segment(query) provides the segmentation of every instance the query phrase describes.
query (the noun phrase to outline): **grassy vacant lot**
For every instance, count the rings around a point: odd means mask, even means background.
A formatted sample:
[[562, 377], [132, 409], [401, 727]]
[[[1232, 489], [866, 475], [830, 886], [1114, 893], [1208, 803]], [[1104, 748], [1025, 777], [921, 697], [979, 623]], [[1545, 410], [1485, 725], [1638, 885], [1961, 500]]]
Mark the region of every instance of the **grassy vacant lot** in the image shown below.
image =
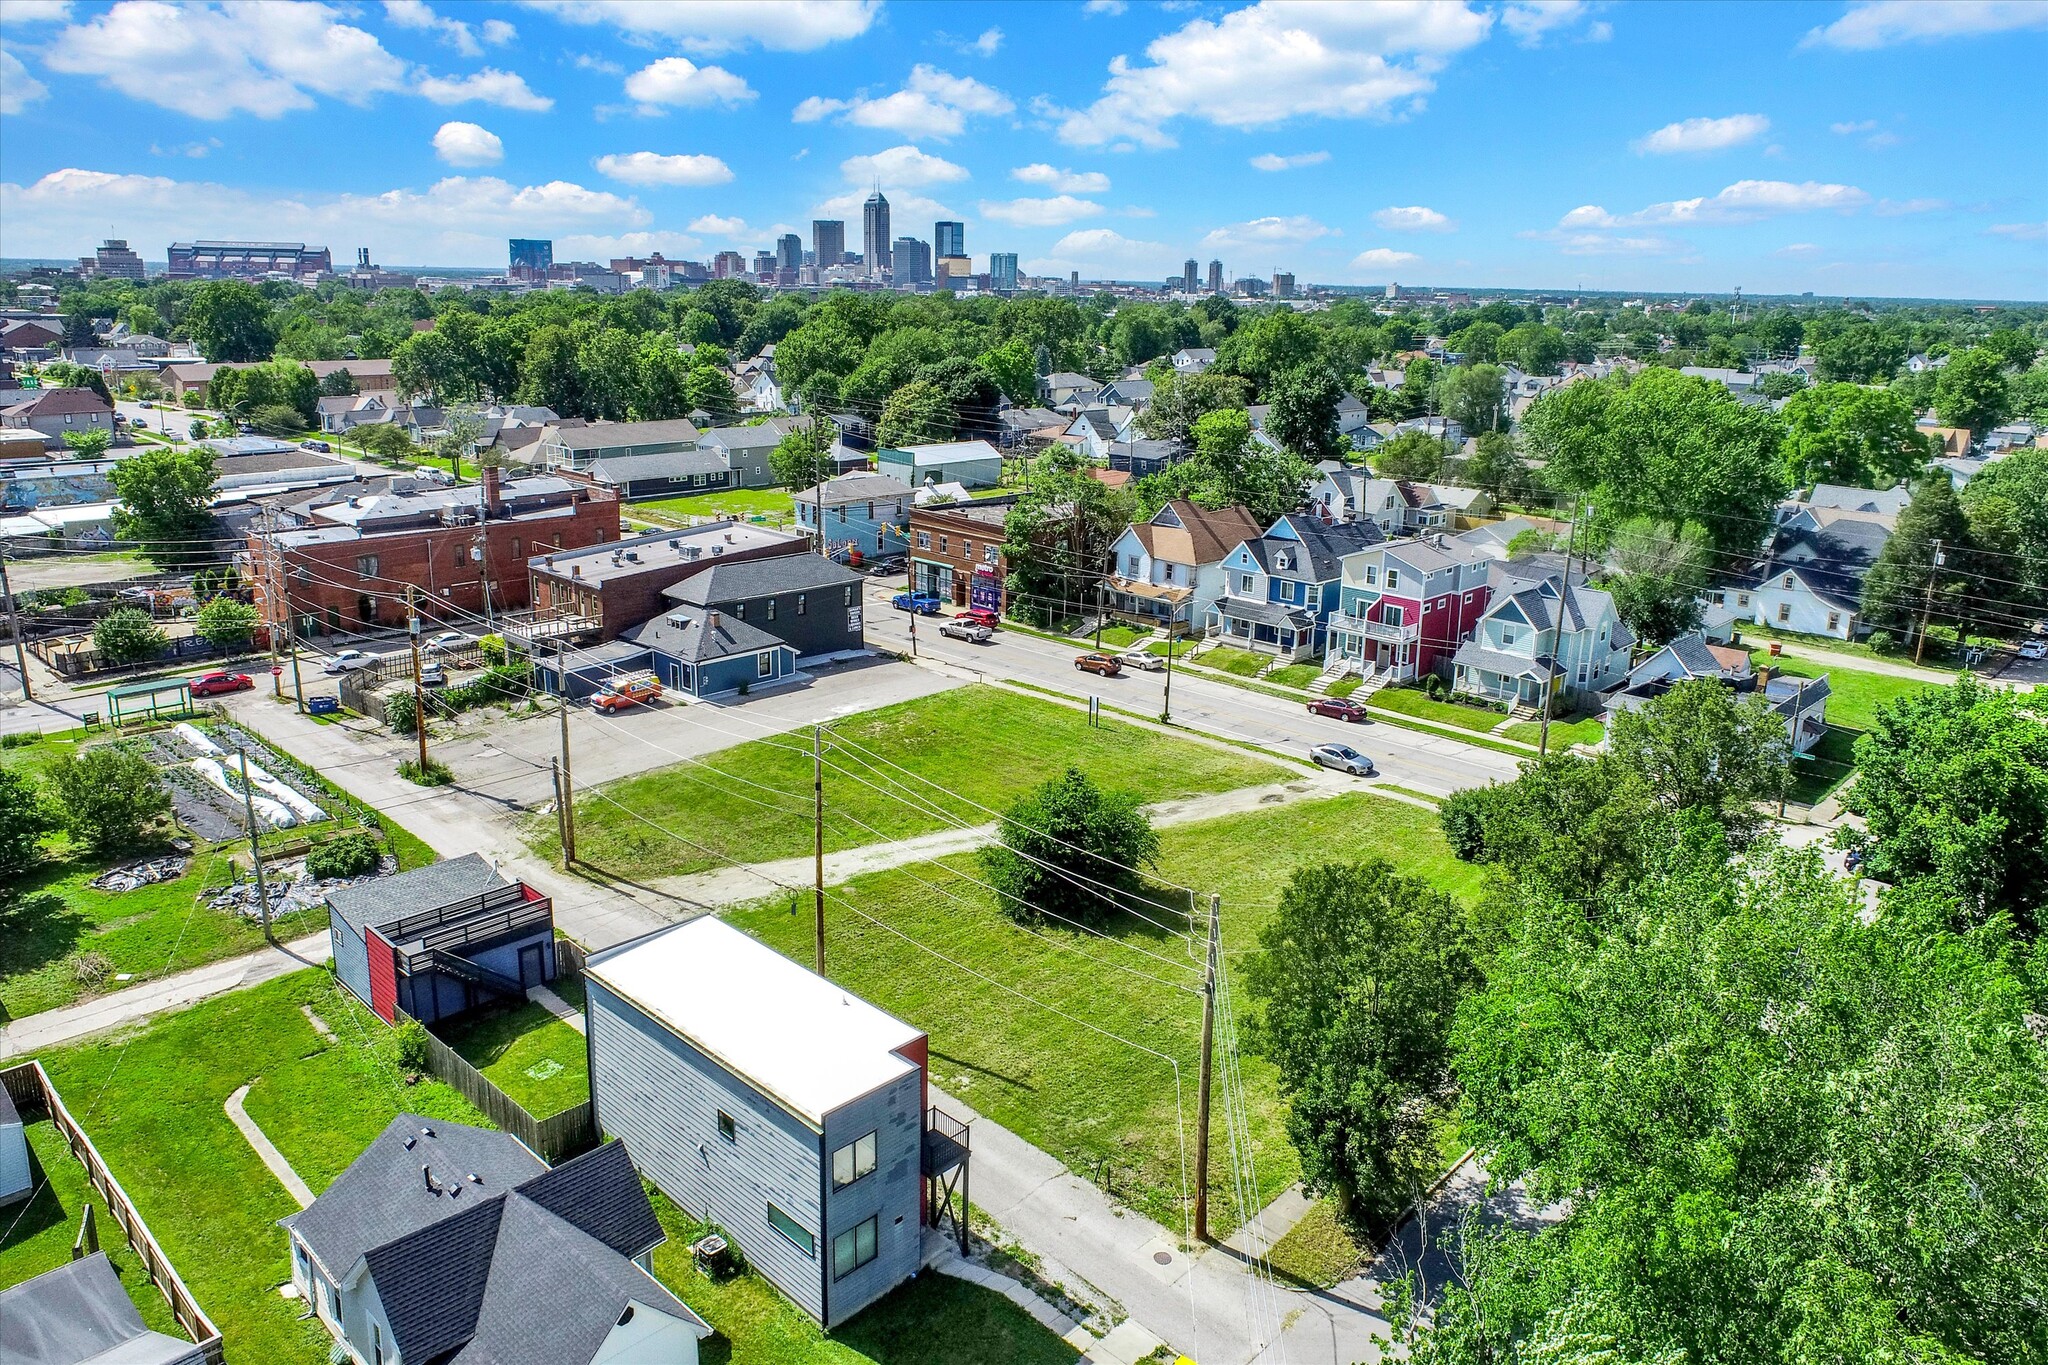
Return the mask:
[[[222, 1104], [237, 1087], [251, 1083], [246, 1109], [315, 1191], [323, 1189], [395, 1115], [410, 1111], [450, 1121], [482, 1122], [456, 1093], [435, 1081], [408, 1087], [390, 1055], [389, 1033], [322, 971], [304, 971], [167, 1016], [141, 1032], [88, 1041], [41, 1056], [55, 1083], [148, 1221], [202, 1306], [223, 1330], [229, 1360], [312, 1364], [326, 1360], [330, 1339], [319, 1326], [295, 1321], [299, 1307], [274, 1293], [289, 1276], [287, 1241], [275, 1223], [296, 1207], [228, 1119]], [[325, 1041], [301, 1012], [308, 1005], [335, 1030], [335, 1042]]]
[[11, 1206], [0, 1218], [0, 1286], [10, 1286], [69, 1263], [85, 1206], [93, 1206], [101, 1246], [148, 1327], [173, 1336], [184, 1337], [161, 1293], [150, 1284], [138, 1255], [127, 1246], [105, 1203], [88, 1182], [83, 1166], [71, 1156], [63, 1138], [47, 1120], [27, 1124], [35, 1194], [26, 1205]]
[[920, 1276], [863, 1312], [845, 1327], [828, 1335], [754, 1272], [721, 1283], [698, 1273], [687, 1248], [709, 1229], [657, 1193], [653, 1205], [669, 1239], [652, 1254], [655, 1276], [716, 1328], [720, 1336], [704, 1343], [701, 1359], [760, 1365], [978, 1365], [982, 1362], [1017, 1362], [1021, 1365], [1068, 1365], [1078, 1358], [1073, 1350], [1000, 1295], [934, 1273]]
[[1433, 701], [1420, 689], [1401, 687], [1385, 687], [1372, 694], [1368, 702], [1370, 706], [1470, 730], [1481, 732], [1489, 731], [1506, 719], [1505, 714], [1485, 708], [1454, 703]]
[[[1195, 946], [1128, 914], [1109, 924], [1117, 942], [1051, 924], [1026, 930], [1002, 914], [982, 887], [973, 855], [857, 878], [829, 910], [828, 967], [833, 978], [930, 1033], [932, 1080], [1169, 1227], [1181, 1224], [1181, 1122], [1192, 1124], [1200, 1017], [1197, 977]], [[1460, 897], [1476, 895], [1482, 872], [1455, 860], [1437, 829], [1435, 813], [1362, 793], [1164, 830], [1161, 876], [1221, 894], [1226, 947], [1234, 955], [1254, 947], [1292, 868], [1313, 861], [1378, 855]], [[1299, 1176], [1298, 1163], [1283, 1131], [1284, 1111], [1270, 1066], [1248, 1055], [1243, 1067], [1262, 1204]], [[732, 921], [801, 961], [810, 956], [811, 919], [782, 899], [733, 914]], [[1211, 1188], [1219, 1227], [1238, 1221], [1220, 1163]], [[971, 973], [977, 973], [1065, 1013], [1043, 1010]], [[922, 953], [899, 933], [964, 965], [963, 971]], [[1162, 1056], [1179, 1063], [1181, 1086], [1177, 1108], [1174, 1069]]]
[[1838, 666], [1817, 661], [1782, 658], [1772, 661], [1765, 650], [1752, 654], [1753, 663], [1759, 667], [1769, 664], [1781, 676], [1811, 678], [1826, 675], [1831, 683], [1826, 715], [1830, 725], [1864, 732], [1874, 726], [1878, 705], [1930, 689], [1935, 685], [1910, 679]]
[[[1553, 750], [1565, 749], [1576, 743], [1596, 744], [1604, 737], [1604, 727], [1598, 719], [1589, 717], [1567, 722], [1553, 719], [1550, 729], [1550, 745]], [[1515, 723], [1503, 732], [1503, 737], [1536, 745], [1541, 738], [1541, 721]]]
[[[1270, 762], [1109, 720], [1091, 729], [1083, 712], [992, 687], [972, 686], [849, 717], [831, 730], [957, 795], [957, 800], [846, 750], [826, 755], [827, 848], [837, 849], [929, 833], [957, 820], [978, 824], [993, 818], [973, 804], [996, 809], [1073, 763], [1106, 787], [1136, 790], [1149, 800], [1163, 800], [1279, 780], [1290, 775]], [[793, 735], [742, 744], [709, 757], [612, 783], [578, 799], [578, 858], [601, 871], [640, 877], [690, 873], [730, 860], [754, 862], [809, 853], [813, 845], [810, 737]], [[553, 820], [535, 820], [528, 839], [553, 857]], [[709, 854], [679, 841], [628, 813], [679, 831]]]
[[665, 514], [671, 517], [711, 517], [744, 518], [760, 515], [777, 522], [794, 517], [792, 493], [786, 488], [752, 490], [730, 490], [635, 503], [630, 505], [632, 512]]
[[588, 1100], [589, 1089], [586, 1038], [538, 1004], [527, 1002], [513, 1009], [478, 1012], [442, 1030], [443, 1040], [535, 1117], [546, 1117]]

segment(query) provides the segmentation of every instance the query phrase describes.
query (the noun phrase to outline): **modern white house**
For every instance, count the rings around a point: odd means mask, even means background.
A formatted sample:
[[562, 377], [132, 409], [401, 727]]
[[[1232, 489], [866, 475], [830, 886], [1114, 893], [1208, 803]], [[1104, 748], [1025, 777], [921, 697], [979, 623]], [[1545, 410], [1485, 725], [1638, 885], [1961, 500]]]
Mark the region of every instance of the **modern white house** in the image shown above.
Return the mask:
[[1149, 521], [1128, 527], [1112, 548], [1108, 606], [1111, 611], [1142, 624], [1198, 627], [1224, 590], [1223, 560], [1240, 542], [1260, 535], [1261, 528], [1248, 510], [1235, 506], [1209, 511], [1185, 499], [1175, 499], [1162, 506]]
[[1627, 676], [1634, 637], [1618, 617], [1611, 595], [1551, 572], [1529, 579], [1500, 568], [1487, 606], [1472, 635], [1453, 655], [1453, 687], [1458, 691], [1520, 705], [1539, 705], [1548, 689], [1564, 697], [1608, 691]]

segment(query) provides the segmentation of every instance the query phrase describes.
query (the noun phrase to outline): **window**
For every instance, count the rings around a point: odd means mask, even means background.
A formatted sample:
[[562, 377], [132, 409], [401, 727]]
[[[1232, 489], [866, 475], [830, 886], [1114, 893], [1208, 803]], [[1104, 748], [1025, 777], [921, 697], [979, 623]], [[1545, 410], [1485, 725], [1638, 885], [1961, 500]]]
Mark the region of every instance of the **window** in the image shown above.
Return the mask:
[[984, 545], [983, 559], [984, 563], [993, 566], [999, 562], [1000, 554], [1000, 547], [996, 544], [990, 543]]
[[1386, 577], [1386, 587], [1389, 592], [1397, 590], [1399, 586], [1399, 570], [1390, 566], [1387, 570]]
[[379, 575], [380, 562], [378, 555], [361, 555], [356, 557], [356, 571], [359, 576], [368, 577], [375, 577]]
[[938, 549], [941, 554], [950, 553], [949, 548], [948, 537], [942, 534], [939, 538], [938, 543]]
[[1140, 561], [1138, 556], [1129, 554], [1126, 558], [1125, 578], [1136, 580], [1140, 571]]
[[971, 562], [973, 555], [973, 545], [971, 539], [963, 538], [961, 554], [963, 559]]
[[847, 520], [848, 515], [846, 506], [842, 505], [835, 509], [838, 522], [844, 524]]
[[815, 1256], [815, 1238], [807, 1230], [770, 1202], [767, 1206], [767, 1215], [770, 1226], [808, 1256]]
[[1517, 634], [1513, 629], [1503, 629], [1500, 634], [1502, 649], [1512, 648], [1516, 642]]
[[774, 658], [772, 652], [765, 651], [758, 656], [758, 676], [764, 678], [772, 677], [774, 673]]
[[1837, 612], [1830, 612], [1828, 616], [1826, 630], [1831, 633], [1838, 629], [1841, 615]]
[[833, 1239], [833, 1273], [835, 1279], [842, 1278], [877, 1258], [878, 1216], [872, 1216]]
[[766, 620], [771, 621], [776, 620], [776, 600], [772, 597], [766, 600]]
[[931, 537], [929, 532], [923, 531], [916, 532], [916, 542], [917, 548], [927, 550], [931, 549]]
[[729, 1142], [736, 1142], [736, 1121], [733, 1116], [721, 1110], [717, 1114], [717, 1125], [720, 1137]]
[[842, 1189], [873, 1173], [877, 1164], [877, 1132], [871, 1132], [836, 1150], [832, 1153], [832, 1176], [834, 1190]]
[[745, 619], [745, 605], [744, 601], [733, 604], [733, 613], [736, 618], [743, 620]]
[[1789, 622], [1790, 616], [1790, 604], [1782, 603], [1778, 605], [1777, 614], [1777, 619], [1780, 624]]
[[1369, 587], [1377, 586], [1378, 578], [1378, 567], [1373, 565], [1367, 565], [1364, 570], [1364, 584]]
[[807, 614], [807, 594], [801, 593], [797, 595], [796, 608], [797, 615], [802, 616]]
[[1241, 575], [1240, 590], [1243, 594], [1252, 592], [1254, 584], [1253, 575], [1247, 574]]
[[876, 504], [871, 501], [866, 504], [866, 520], [873, 522], [876, 518]]

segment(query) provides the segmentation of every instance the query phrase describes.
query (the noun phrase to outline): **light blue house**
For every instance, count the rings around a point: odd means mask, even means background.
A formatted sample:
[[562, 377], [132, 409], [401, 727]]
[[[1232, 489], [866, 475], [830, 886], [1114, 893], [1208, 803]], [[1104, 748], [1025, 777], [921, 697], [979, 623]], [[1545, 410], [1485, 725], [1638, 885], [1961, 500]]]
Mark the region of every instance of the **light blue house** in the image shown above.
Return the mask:
[[821, 512], [829, 555], [843, 562], [856, 550], [866, 560], [905, 553], [913, 492], [908, 484], [890, 474], [855, 472], [829, 479], [821, 486], [794, 493], [793, 500], [799, 526], [806, 535], [815, 536]]
[[640, 1172], [691, 1214], [717, 1224], [777, 1288], [827, 1329], [838, 1326], [920, 1270], [928, 1191], [920, 1185], [942, 1162], [964, 1165], [964, 1147], [927, 1134], [927, 1037], [724, 922], [708, 915], [592, 956], [585, 977], [593, 1107], [601, 1132], [626, 1139]]
[[1344, 557], [1384, 539], [1378, 527], [1370, 521], [1326, 524], [1313, 516], [1292, 514], [1279, 518], [1262, 536], [1241, 541], [1223, 561], [1224, 594], [1209, 608], [1205, 624], [1209, 635], [1241, 648], [1299, 661], [1324, 653], [1327, 622], [1339, 604]]

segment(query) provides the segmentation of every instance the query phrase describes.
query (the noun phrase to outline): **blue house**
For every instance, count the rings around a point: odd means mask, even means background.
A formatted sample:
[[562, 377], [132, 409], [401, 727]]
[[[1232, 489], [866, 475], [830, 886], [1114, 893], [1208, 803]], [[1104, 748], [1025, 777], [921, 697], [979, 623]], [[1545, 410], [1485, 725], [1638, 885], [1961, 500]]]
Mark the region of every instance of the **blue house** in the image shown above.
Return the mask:
[[817, 536], [817, 522], [822, 510], [825, 540], [831, 557], [844, 562], [856, 551], [868, 560], [905, 553], [912, 500], [912, 487], [892, 475], [864, 471], [844, 474], [792, 496], [799, 526], [806, 535]]
[[1248, 650], [1275, 654], [1292, 662], [1323, 654], [1328, 620], [1339, 604], [1344, 557], [1383, 540], [1379, 527], [1368, 521], [1330, 525], [1308, 515], [1291, 514], [1280, 518], [1260, 537], [1243, 541], [1223, 560], [1224, 592], [1209, 609], [1205, 624], [1209, 636]]
[[641, 1173], [685, 1210], [719, 1226], [770, 1282], [826, 1328], [835, 1328], [921, 1269], [924, 1224], [952, 1201], [938, 1181], [965, 1169], [967, 1131], [928, 1108], [926, 1036], [724, 922], [708, 915], [592, 956], [585, 974], [592, 1104], [601, 1133], [626, 1140]]
[[523, 999], [527, 988], [553, 980], [556, 973], [551, 899], [522, 882], [506, 880], [482, 855], [473, 853], [392, 876], [337, 889], [327, 894], [334, 967], [339, 980], [381, 1018], [394, 1023], [401, 1012], [429, 1024], [496, 999]]

